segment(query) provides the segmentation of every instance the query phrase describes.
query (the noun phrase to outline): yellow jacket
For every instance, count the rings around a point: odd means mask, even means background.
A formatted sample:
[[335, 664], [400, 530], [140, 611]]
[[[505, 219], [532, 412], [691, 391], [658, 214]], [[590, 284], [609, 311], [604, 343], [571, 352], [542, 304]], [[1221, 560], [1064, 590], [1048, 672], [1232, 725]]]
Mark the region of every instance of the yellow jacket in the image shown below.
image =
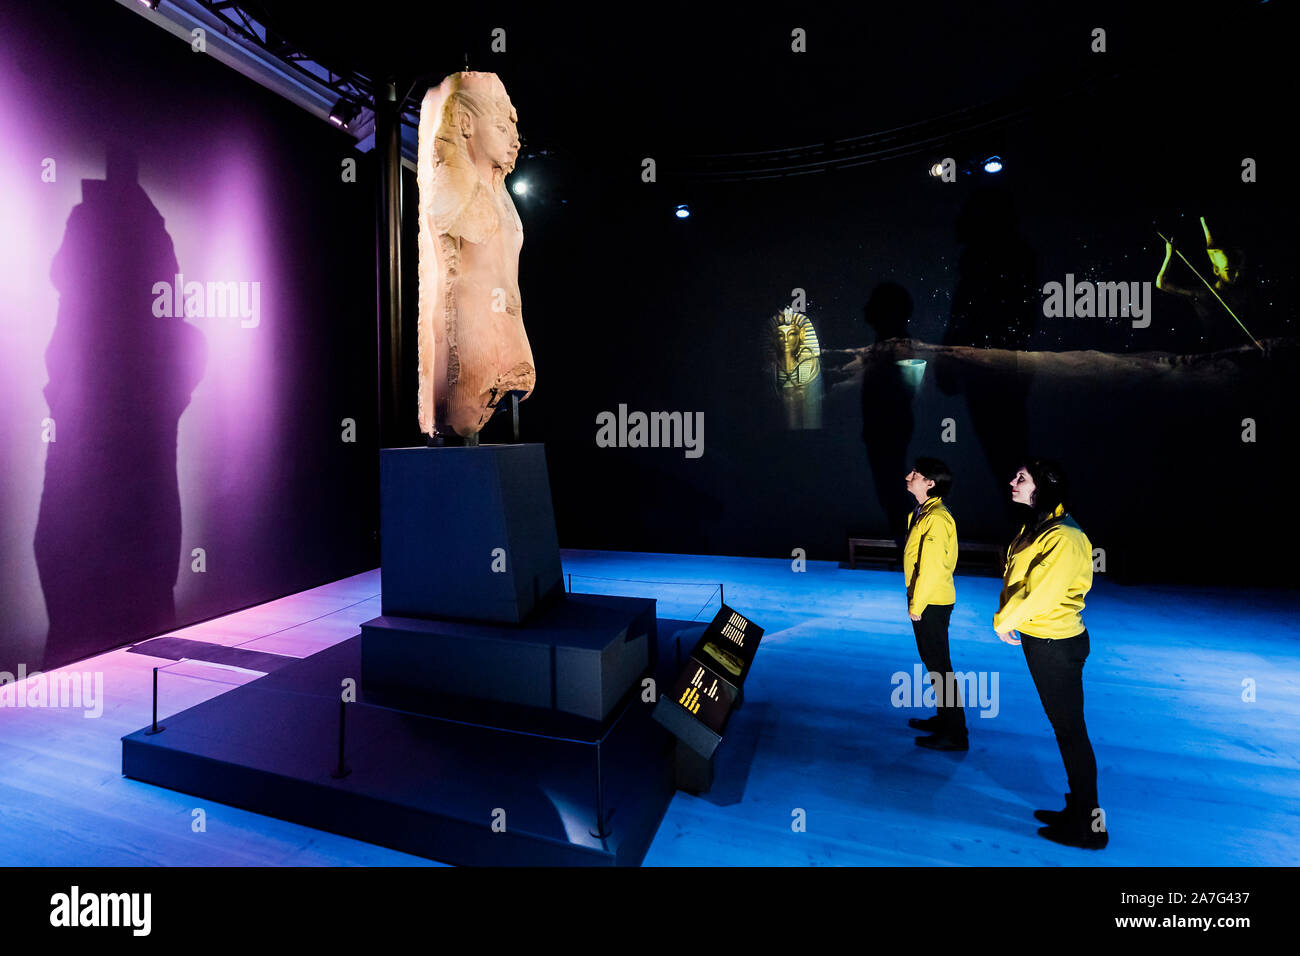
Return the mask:
[[955, 521], [939, 497], [930, 497], [922, 504], [920, 514], [913, 525], [914, 514], [909, 514], [907, 520], [909, 531], [904, 547], [903, 568], [906, 582], [909, 614], [920, 615], [929, 604], [948, 605], [956, 603], [953, 576], [958, 551]]
[[1092, 584], [1093, 560], [1091, 543], [1079, 526], [1058, 506], [1053, 516], [1038, 531], [1029, 531], [1026, 526], [1009, 546], [999, 609], [992, 620], [996, 632], [1019, 631], [1036, 638], [1057, 639], [1075, 637], [1085, 629], [1081, 615], [1085, 596]]

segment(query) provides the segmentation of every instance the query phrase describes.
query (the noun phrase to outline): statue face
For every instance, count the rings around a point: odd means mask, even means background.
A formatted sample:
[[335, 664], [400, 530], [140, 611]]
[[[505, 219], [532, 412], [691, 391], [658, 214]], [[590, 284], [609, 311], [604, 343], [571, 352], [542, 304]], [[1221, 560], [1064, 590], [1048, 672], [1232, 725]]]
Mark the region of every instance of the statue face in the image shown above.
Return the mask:
[[782, 325], [777, 327], [777, 337], [784, 361], [785, 371], [790, 371], [793, 367], [793, 357], [799, 350], [802, 344], [802, 330], [790, 325]]
[[1214, 275], [1228, 285], [1235, 284], [1239, 276], [1239, 271], [1231, 261], [1228, 256], [1223, 250], [1216, 248], [1209, 248], [1206, 252], [1212, 264]]
[[474, 148], [494, 166], [501, 168], [507, 173], [513, 171], [520, 146], [516, 124], [507, 113], [498, 113], [481, 117], [475, 124], [474, 135]]

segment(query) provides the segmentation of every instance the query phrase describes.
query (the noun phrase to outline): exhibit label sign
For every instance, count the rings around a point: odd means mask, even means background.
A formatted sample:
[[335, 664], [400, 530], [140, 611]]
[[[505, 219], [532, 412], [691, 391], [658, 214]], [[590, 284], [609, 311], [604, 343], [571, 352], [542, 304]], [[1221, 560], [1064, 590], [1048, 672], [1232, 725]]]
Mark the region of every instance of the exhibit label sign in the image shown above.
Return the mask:
[[690, 747], [706, 757], [711, 756], [721, 739], [753, 660], [756, 648], [765, 630], [724, 604], [698, 640], [678, 677], [667, 694], [661, 696], [654, 710], [654, 718]]

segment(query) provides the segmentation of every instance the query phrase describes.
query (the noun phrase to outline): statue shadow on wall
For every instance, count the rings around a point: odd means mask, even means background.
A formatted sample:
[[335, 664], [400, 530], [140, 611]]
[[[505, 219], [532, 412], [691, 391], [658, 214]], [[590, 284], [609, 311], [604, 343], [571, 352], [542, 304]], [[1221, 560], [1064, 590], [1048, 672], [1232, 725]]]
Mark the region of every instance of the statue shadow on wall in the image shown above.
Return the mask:
[[[914, 429], [913, 392], [894, 360], [872, 362], [864, 369], [861, 396], [863, 426], [862, 435], [879, 504], [888, 522], [890, 536], [901, 541], [906, 531], [905, 519], [908, 511], [905, 480], [911, 466], [906, 457]], [[875, 333], [877, 343], [908, 337], [908, 323], [913, 311], [913, 299], [906, 289], [894, 282], [884, 282], [876, 286], [863, 310], [864, 319]], [[906, 358], [901, 350], [894, 358]]]
[[109, 145], [105, 179], [82, 181], [82, 202], [71, 211], [50, 275], [60, 297], [56, 324], [45, 354], [48, 382], [43, 390], [54, 426], [54, 440], [49, 442], [34, 548], [50, 625], [41, 666], [47, 669], [174, 626], [174, 589], [180, 565], [181, 512], [177, 472], [177, 424], [205, 370], [206, 344], [201, 332], [181, 319], [154, 316], [155, 283], [166, 282], [169, 291], [180, 268], [162, 216], [138, 182], [137, 158], [129, 148]]

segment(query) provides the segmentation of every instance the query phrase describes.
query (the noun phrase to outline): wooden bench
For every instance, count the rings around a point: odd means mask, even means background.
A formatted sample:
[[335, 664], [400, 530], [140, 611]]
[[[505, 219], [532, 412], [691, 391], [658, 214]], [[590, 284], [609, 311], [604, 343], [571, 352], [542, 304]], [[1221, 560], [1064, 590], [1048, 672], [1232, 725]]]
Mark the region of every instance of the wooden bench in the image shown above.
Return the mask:
[[856, 569], [859, 549], [867, 550], [888, 551], [891, 569], [896, 569], [901, 558], [897, 542], [892, 539], [858, 538], [849, 538], [849, 565], [851, 569]]
[[[984, 542], [958, 541], [958, 568], [976, 566], [1001, 576], [1004, 570], [1005, 548], [999, 545]], [[859, 550], [885, 552], [877, 557], [888, 559], [891, 570], [898, 570], [901, 566], [901, 550], [894, 539], [862, 538], [850, 537], [849, 542], [849, 567], [856, 570]]]

